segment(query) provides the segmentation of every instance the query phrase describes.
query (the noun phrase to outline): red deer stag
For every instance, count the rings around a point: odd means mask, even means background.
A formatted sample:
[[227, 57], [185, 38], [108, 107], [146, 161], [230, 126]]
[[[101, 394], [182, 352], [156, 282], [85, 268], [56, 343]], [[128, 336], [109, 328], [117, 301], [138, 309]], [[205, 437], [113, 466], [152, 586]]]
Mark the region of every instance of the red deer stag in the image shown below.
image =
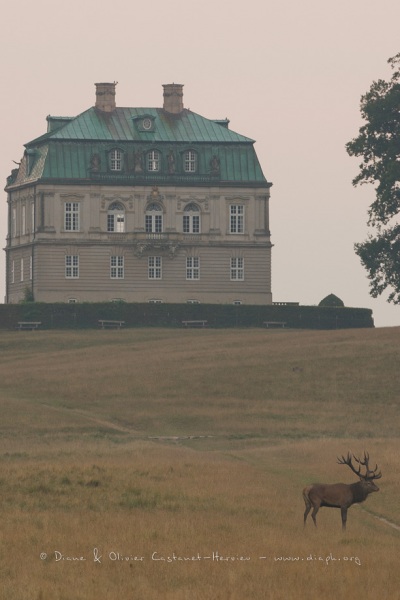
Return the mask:
[[[374, 481], [382, 476], [381, 472], [377, 473], [378, 468], [376, 464], [374, 471], [369, 469], [369, 456], [365, 451], [363, 461], [353, 455], [354, 460], [358, 463], [358, 470], [352, 465], [352, 456], [349, 452], [346, 459], [343, 455], [338, 461], [339, 464], [347, 464], [351, 469], [361, 480], [351, 484], [336, 483], [338, 484], [315, 484], [305, 487], [303, 491], [303, 496], [306, 507], [304, 514], [304, 526], [306, 523], [306, 519], [312, 507], [313, 509], [311, 516], [316, 527], [316, 516], [320, 507], [333, 507], [341, 509], [342, 529], [346, 530], [347, 512], [348, 508], [355, 503], [361, 503], [367, 498], [370, 493], [380, 491]], [[361, 466], [365, 466], [366, 472], [363, 476], [361, 471]]]

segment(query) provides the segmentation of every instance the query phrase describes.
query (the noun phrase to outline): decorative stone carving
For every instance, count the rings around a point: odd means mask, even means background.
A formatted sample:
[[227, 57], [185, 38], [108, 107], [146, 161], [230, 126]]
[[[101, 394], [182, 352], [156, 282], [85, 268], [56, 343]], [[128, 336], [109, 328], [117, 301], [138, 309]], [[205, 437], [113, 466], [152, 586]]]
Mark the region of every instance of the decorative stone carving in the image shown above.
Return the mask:
[[133, 208], [133, 195], [113, 194], [112, 196], [108, 196], [104, 195], [101, 196], [101, 208], [103, 209], [108, 205], [106, 204], [120, 203], [124, 204], [128, 203], [130, 208]]
[[219, 158], [215, 155], [213, 155], [210, 161], [210, 174], [213, 175], [218, 175], [220, 172], [220, 162]]
[[142, 173], [143, 171], [143, 153], [139, 151], [135, 151], [134, 154], [134, 173]]
[[183, 197], [177, 196], [177, 210], [179, 211], [183, 210], [186, 205], [193, 202], [193, 203], [201, 205], [204, 210], [207, 211], [209, 210], [209, 197], [207, 196], [200, 197], [200, 196], [191, 195], [187, 197]]
[[93, 172], [99, 172], [101, 168], [101, 159], [99, 154], [96, 153], [92, 155], [90, 161], [90, 170]]
[[173, 152], [172, 149], [171, 149], [167, 157], [168, 173], [170, 174], [174, 174], [175, 172], [175, 157]]
[[158, 240], [153, 240], [138, 241], [134, 245], [134, 254], [139, 258], [152, 254], [155, 252], [167, 255], [172, 259], [174, 258], [180, 246], [179, 242], [175, 241], [161, 240], [163, 239]]
[[162, 204], [162, 206], [165, 199], [165, 196], [159, 192], [159, 190], [157, 186], [153, 186], [152, 189], [151, 193], [149, 195], [148, 194], [146, 199], [148, 203], [153, 202], [158, 202]]

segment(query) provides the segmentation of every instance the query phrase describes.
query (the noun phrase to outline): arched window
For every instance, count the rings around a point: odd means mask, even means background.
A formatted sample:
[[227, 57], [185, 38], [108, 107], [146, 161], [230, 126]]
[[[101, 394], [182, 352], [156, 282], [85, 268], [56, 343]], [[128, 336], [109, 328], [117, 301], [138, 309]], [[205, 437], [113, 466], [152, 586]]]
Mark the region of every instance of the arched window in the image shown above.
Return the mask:
[[110, 167], [111, 171], [120, 171], [122, 170], [123, 162], [123, 154], [121, 150], [119, 149], [115, 149], [110, 152], [109, 158], [110, 162]]
[[115, 202], [110, 205], [108, 209], [107, 220], [107, 232], [119, 232], [121, 233], [125, 231], [125, 213], [124, 208], [122, 204], [118, 202]]
[[147, 206], [145, 217], [145, 229], [147, 233], [161, 233], [163, 230], [163, 213], [161, 205], [157, 203], [153, 203]]
[[186, 173], [195, 173], [197, 170], [197, 154], [194, 150], [189, 150], [184, 153], [184, 162], [183, 166]]
[[196, 234], [200, 233], [200, 211], [198, 205], [191, 203], [186, 206], [184, 210], [183, 221], [183, 233], [192, 233]]
[[157, 150], [153, 150], [147, 153], [147, 170], [151, 172], [158, 172], [160, 169], [160, 154]]

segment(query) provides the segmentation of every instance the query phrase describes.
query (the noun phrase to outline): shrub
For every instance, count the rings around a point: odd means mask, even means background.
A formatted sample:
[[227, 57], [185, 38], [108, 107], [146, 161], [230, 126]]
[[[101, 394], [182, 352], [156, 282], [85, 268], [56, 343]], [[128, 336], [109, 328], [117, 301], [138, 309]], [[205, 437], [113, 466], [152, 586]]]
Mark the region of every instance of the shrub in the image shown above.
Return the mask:
[[344, 303], [340, 298], [335, 295], [331, 293], [327, 296], [321, 300], [318, 306], [323, 307], [345, 307]]

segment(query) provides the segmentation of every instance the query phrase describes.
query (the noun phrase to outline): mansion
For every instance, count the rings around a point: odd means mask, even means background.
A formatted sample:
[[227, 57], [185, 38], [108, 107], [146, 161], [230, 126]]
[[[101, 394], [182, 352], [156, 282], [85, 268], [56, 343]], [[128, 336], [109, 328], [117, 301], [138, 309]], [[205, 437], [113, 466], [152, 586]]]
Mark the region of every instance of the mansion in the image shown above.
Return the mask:
[[6, 303], [17, 303], [28, 297], [38, 302], [101, 302], [106, 301], [272, 305], [271, 280], [271, 246], [269, 224], [269, 197], [271, 184], [264, 176], [254, 149], [254, 141], [231, 130], [227, 119], [210, 120], [184, 108], [182, 84], [163, 85], [163, 108], [125, 108], [116, 106], [116, 83], [98, 83], [96, 87], [95, 106], [74, 117], [47, 116], [47, 133], [26, 144], [20, 164], [7, 179], [8, 231], [6, 246]]

